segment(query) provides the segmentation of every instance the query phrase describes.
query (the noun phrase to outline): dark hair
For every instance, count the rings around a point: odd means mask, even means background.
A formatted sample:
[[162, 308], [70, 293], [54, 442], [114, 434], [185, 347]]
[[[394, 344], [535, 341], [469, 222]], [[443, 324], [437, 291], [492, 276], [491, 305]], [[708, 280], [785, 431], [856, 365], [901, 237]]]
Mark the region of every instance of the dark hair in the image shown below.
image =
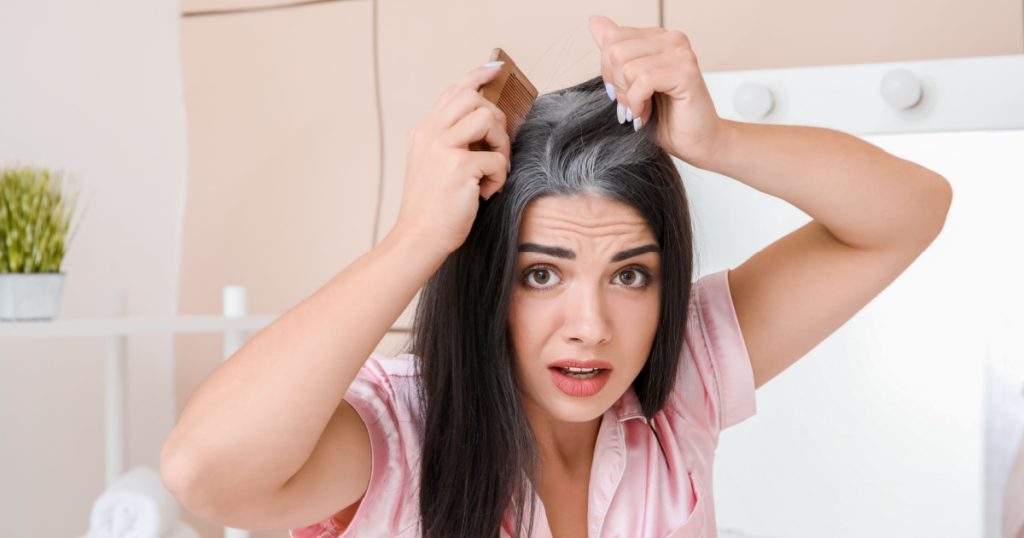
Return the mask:
[[633, 207], [646, 218], [661, 249], [661, 294], [658, 326], [648, 359], [632, 385], [649, 423], [666, 402], [674, 385], [682, 351], [693, 267], [692, 233], [688, 203], [680, 176], [669, 154], [653, 140], [659, 120], [656, 99], [648, 125], [635, 132], [631, 122], [619, 124], [600, 75], [578, 85], [539, 96], [520, 127], [511, 148], [512, 172], [501, 193], [482, 203], [466, 241], [445, 260], [420, 293], [410, 351], [416, 356], [421, 377], [420, 394], [425, 415], [419, 495], [420, 522], [423, 535], [430, 538], [460, 536], [482, 537], [499, 535], [503, 517], [511, 502], [517, 537], [525, 521], [531, 522], [526, 534], [532, 533], [537, 457], [533, 433], [522, 405], [514, 376], [514, 356], [508, 336], [509, 309], [514, 285], [519, 228], [528, 203], [545, 196], [602, 195]]

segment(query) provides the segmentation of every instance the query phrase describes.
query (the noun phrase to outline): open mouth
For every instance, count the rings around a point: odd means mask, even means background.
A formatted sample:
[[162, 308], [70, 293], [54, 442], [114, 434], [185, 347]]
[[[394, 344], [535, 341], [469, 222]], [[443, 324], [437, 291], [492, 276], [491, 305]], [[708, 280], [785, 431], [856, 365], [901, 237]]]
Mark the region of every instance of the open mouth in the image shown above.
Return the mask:
[[551, 369], [557, 370], [564, 374], [575, 379], [590, 379], [607, 370], [608, 369], [596, 368], [583, 368], [561, 367], [555, 367]]
[[557, 388], [567, 395], [575, 397], [588, 397], [597, 394], [605, 385], [609, 379], [611, 370], [602, 368], [550, 367], [552, 381]]

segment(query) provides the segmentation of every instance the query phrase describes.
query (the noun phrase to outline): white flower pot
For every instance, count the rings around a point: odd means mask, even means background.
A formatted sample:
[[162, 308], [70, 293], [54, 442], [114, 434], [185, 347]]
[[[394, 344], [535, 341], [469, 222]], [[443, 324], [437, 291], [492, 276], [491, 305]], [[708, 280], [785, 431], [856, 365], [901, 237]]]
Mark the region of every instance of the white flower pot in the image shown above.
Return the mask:
[[55, 317], [59, 308], [65, 273], [0, 273], [0, 320], [11, 321], [49, 320]]

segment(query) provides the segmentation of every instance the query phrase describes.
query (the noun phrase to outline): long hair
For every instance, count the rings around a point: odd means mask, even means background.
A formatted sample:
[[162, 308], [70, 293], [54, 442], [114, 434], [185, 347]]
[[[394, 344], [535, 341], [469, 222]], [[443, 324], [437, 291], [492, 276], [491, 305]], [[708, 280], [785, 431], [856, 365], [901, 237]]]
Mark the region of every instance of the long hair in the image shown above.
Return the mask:
[[425, 538], [498, 536], [505, 511], [511, 509], [517, 537], [524, 521], [529, 521], [528, 536], [533, 530], [535, 480], [538, 464], [535, 440], [518, 393], [508, 329], [509, 310], [514, 285], [519, 227], [529, 203], [544, 196], [601, 195], [633, 207], [646, 218], [661, 249], [661, 289], [658, 326], [649, 356], [632, 385], [648, 423], [665, 404], [674, 385], [682, 351], [693, 267], [692, 231], [688, 203], [681, 178], [669, 154], [653, 141], [660, 115], [654, 98], [650, 122], [637, 133], [630, 122], [619, 124], [615, 118], [615, 103], [608, 99], [601, 76], [539, 97], [518, 130], [511, 148], [512, 172], [501, 192], [481, 204], [466, 241], [446, 259], [422, 289], [415, 316], [411, 353], [416, 356], [421, 379], [419, 395], [425, 415], [419, 494], [420, 525]]

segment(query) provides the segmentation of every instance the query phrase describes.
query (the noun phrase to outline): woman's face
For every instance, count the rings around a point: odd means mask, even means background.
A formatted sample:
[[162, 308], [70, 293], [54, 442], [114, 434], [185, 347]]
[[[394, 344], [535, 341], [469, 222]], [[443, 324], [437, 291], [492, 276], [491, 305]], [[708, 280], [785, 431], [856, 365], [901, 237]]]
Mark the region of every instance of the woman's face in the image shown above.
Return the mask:
[[[516, 375], [525, 404], [541, 410], [556, 420], [579, 422], [592, 420], [602, 415], [626, 391], [644, 365], [658, 326], [660, 287], [660, 250], [646, 220], [632, 207], [605, 197], [589, 195], [569, 197], [543, 197], [528, 204], [520, 230], [517, 275], [510, 313], [509, 328], [514, 347]], [[564, 359], [604, 361], [595, 377], [589, 372], [569, 374], [551, 364]]]

